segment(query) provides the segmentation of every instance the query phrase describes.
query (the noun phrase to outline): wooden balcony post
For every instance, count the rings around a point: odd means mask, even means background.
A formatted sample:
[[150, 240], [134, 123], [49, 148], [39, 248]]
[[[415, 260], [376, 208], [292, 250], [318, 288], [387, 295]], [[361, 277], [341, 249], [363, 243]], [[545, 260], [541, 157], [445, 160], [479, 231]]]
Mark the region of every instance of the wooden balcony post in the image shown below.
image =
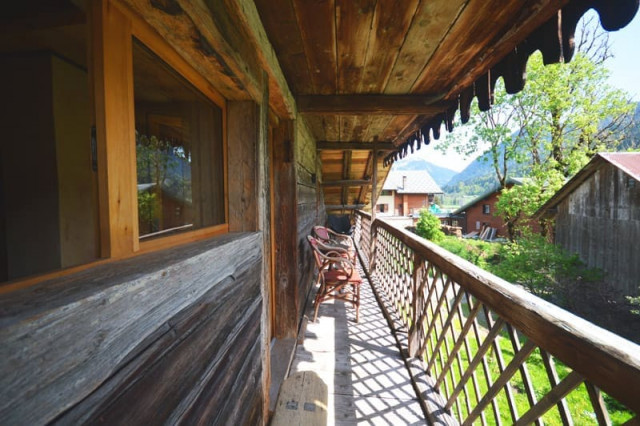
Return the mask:
[[376, 213], [375, 209], [377, 185], [378, 151], [373, 149], [372, 154], [372, 182], [371, 205], [370, 239], [369, 260], [369, 270], [372, 275], [375, 271], [375, 255], [376, 233], [374, 229], [374, 223], [376, 219]]
[[418, 290], [419, 288], [419, 282], [423, 275], [423, 265], [422, 258], [416, 253], [413, 254], [413, 268], [411, 285], [412, 303], [412, 311], [411, 326], [408, 335], [408, 349], [410, 357], [415, 357], [419, 355], [420, 345], [418, 337], [419, 330], [420, 328], [418, 323], [419, 321], [418, 307], [422, 305], [422, 301]]

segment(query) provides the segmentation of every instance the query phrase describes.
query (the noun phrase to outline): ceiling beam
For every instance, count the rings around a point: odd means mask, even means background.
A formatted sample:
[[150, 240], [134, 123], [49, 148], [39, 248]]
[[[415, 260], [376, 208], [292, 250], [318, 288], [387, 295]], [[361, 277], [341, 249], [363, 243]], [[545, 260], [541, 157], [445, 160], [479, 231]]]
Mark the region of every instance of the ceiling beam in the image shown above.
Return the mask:
[[327, 150], [364, 150], [369, 151], [373, 150], [382, 151], [393, 151], [398, 148], [391, 142], [371, 142], [347, 141], [343, 142], [335, 141], [318, 141], [316, 148], [318, 151]]
[[356, 210], [364, 208], [367, 205], [363, 204], [353, 204], [349, 205], [325, 205], [325, 209], [328, 210]]
[[299, 95], [296, 99], [299, 112], [310, 114], [334, 114], [357, 115], [361, 114], [394, 115], [427, 115], [439, 113], [451, 107], [452, 101], [442, 101], [444, 94], [436, 95]]
[[321, 186], [328, 187], [335, 187], [337, 186], [342, 187], [363, 186], [372, 184], [371, 180], [366, 180], [347, 180], [329, 181], [323, 182]]

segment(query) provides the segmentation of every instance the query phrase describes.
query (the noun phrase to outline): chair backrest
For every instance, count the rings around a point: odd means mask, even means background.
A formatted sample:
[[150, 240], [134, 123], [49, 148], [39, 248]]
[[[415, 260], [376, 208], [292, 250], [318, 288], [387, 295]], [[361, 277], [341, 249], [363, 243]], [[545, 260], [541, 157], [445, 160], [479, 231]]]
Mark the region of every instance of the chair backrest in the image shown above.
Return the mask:
[[318, 239], [322, 241], [327, 242], [331, 240], [331, 238], [328, 231], [326, 227], [322, 226], [314, 226], [313, 229], [314, 233]]
[[322, 258], [321, 253], [318, 247], [318, 242], [315, 238], [308, 234], [307, 239], [311, 247], [317, 267], [321, 268], [322, 267], [324, 262]]

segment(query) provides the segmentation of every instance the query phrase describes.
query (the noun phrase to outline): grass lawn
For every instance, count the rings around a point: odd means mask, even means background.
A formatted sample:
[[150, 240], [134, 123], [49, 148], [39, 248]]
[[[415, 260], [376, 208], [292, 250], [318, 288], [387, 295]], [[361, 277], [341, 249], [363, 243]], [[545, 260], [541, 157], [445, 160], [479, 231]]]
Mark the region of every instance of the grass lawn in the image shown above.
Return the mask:
[[[487, 377], [494, 384], [500, 373], [499, 362], [494, 346], [484, 355], [486, 370], [481, 362], [477, 368], [473, 378], [466, 383], [465, 390], [458, 395], [457, 401], [452, 408], [453, 413], [459, 414], [463, 419], [468, 413], [468, 405], [473, 409], [489, 388]], [[597, 423], [586, 388], [583, 383], [568, 395], [565, 399], [574, 424], [585, 425]], [[454, 389], [461, 377], [460, 371], [464, 372], [477, 352], [478, 344], [471, 330], [466, 341], [459, 350], [459, 356], [453, 364], [441, 388], [441, 392]], [[527, 360], [526, 367], [537, 402], [544, 397], [551, 387], [540, 351], [536, 348]], [[512, 377], [510, 383], [518, 416], [523, 415], [530, 407], [521, 370]], [[604, 394], [605, 401], [613, 424], [623, 424], [632, 417], [632, 413], [626, 410], [615, 401]], [[513, 422], [505, 389], [502, 388], [495, 399], [495, 405], [502, 423], [509, 424]], [[514, 349], [505, 330], [496, 342], [501, 354], [503, 368], [514, 358]], [[447, 361], [440, 355], [445, 353], [445, 347], [452, 348], [454, 344], [453, 338], [449, 336], [436, 355], [436, 376], [440, 374], [442, 365]], [[542, 417], [544, 424], [563, 425], [557, 406], [555, 406]], [[559, 382], [572, 371], [559, 361], [554, 360]], [[497, 424], [494, 414], [494, 408], [489, 404], [483, 411], [488, 424]], [[429, 346], [423, 358], [428, 361], [432, 355]], [[462, 326], [457, 319], [455, 325], [458, 333]], [[481, 343], [487, 330], [480, 331]], [[527, 339], [521, 339], [521, 347]], [[479, 395], [476, 395], [476, 387]]]

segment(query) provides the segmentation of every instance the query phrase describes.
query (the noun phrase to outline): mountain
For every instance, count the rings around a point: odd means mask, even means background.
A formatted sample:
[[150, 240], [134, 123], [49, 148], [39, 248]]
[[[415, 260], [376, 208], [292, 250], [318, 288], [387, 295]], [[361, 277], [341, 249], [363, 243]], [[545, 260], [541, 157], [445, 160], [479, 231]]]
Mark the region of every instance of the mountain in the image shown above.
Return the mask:
[[[442, 189], [447, 193], [463, 193], [469, 195], [478, 195], [495, 186], [498, 182], [491, 160], [491, 154], [488, 152], [479, 156], [462, 171], [453, 177]], [[509, 177], [520, 176], [525, 175], [526, 165], [518, 164], [514, 161], [508, 163]]]
[[407, 171], [418, 170], [426, 170], [440, 187], [443, 187], [451, 178], [457, 174], [457, 172], [453, 170], [433, 164], [421, 158], [414, 158], [408, 157], [408, 158], [395, 162], [393, 166], [393, 170], [403, 170]]

